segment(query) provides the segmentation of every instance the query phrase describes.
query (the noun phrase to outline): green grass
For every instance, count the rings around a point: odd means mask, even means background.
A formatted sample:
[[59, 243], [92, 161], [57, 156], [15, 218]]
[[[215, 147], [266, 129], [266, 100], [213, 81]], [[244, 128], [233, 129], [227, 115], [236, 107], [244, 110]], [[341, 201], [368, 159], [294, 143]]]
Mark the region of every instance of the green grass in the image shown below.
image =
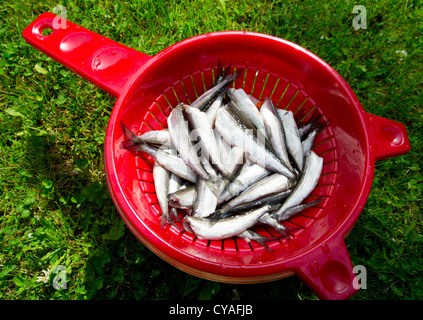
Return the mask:
[[[254, 285], [219, 284], [185, 274], [160, 259], [142, 245], [122, 222], [108, 193], [103, 166], [103, 150], [104, 134], [115, 99], [25, 43], [21, 31], [40, 14], [51, 10], [59, 3], [54, 1], [7, 1], [0, 4], [0, 237], [0, 299], [119, 299], [251, 299], [282, 300], [316, 299], [315, 295], [295, 276], [274, 282]], [[411, 143], [411, 150], [407, 155], [378, 162], [369, 199], [355, 227], [346, 241], [352, 261], [367, 268], [367, 289], [356, 294], [353, 299], [423, 299], [422, 166], [423, 115], [422, 110], [423, 58], [422, 1], [361, 1], [367, 10], [367, 30], [356, 30], [352, 27], [354, 1], [163, 1], [139, 1], [62, 1], [70, 21], [150, 55], [154, 55], [174, 43], [195, 35], [213, 31], [234, 29], [261, 32], [287, 39], [308, 49], [326, 61], [346, 79], [367, 111], [405, 124]], [[51, 272], [45, 282], [36, 280], [47, 270], [52, 271], [58, 265], [66, 266], [67, 276], [67, 289], [55, 290], [52, 285], [57, 274]]]

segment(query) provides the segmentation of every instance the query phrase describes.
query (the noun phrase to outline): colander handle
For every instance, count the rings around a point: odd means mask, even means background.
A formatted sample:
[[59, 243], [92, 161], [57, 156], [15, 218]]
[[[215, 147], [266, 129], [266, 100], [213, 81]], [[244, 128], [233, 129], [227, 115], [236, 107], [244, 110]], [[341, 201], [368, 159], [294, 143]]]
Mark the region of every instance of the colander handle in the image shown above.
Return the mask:
[[[23, 32], [23, 37], [29, 44], [102, 89], [116, 97], [125, 92], [137, 73], [141, 66], [147, 62], [151, 57], [138, 51], [118, 43], [105, 37], [77, 25], [51, 13], [44, 13], [31, 23]], [[46, 29], [52, 32], [48, 35], [44, 35]]]
[[381, 117], [365, 112], [367, 120], [367, 129], [370, 141], [370, 145], [376, 161], [382, 160], [388, 158], [402, 155], [406, 153], [410, 150], [410, 143], [405, 126], [401, 123]]
[[359, 290], [358, 274], [354, 274], [354, 269], [343, 238], [340, 242], [332, 240], [317, 247], [311, 252], [307, 254], [307, 260], [298, 265], [294, 270], [298, 277], [317, 295], [319, 299], [330, 300], [344, 300], [349, 298]]

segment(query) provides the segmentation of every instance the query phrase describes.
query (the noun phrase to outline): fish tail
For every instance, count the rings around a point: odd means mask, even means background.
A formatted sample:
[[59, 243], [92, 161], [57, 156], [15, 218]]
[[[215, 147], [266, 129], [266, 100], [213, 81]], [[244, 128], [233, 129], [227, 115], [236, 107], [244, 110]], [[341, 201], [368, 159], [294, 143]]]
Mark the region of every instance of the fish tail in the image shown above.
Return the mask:
[[181, 218], [180, 220], [179, 216], [177, 212], [177, 209], [175, 207], [171, 207], [173, 208], [170, 208], [170, 215], [175, 222], [180, 222], [181, 224]]
[[121, 143], [121, 148], [124, 149], [132, 151], [136, 151], [138, 147], [138, 144], [136, 144], [131, 140], [126, 140]]
[[296, 123], [298, 123], [302, 121], [307, 115], [308, 111], [307, 113], [306, 109], [302, 108], [300, 110], [296, 111], [295, 117]]
[[181, 221], [176, 211], [176, 208], [171, 208], [171, 209], [168, 213], [164, 214], [162, 214], [160, 224], [161, 228], [163, 228], [167, 225], [173, 226], [171, 225], [173, 225], [180, 229], [178, 225], [176, 225], [176, 222], [181, 222]]
[[310, 117], [310, 121], [314, 123], [316, 123], [319, 119], [319, 118], [323, 117], [317, 112], [317, 108], [313, 110], [311, 115]]
[[323, 197], [319, 197], [318, 199], [312, 201], [287, 208], [283, 213], [279, 221], [286, 220], [290, 218], [299, 212], [311, 207], [319, 203], [325, 199]]
[[286, 232], [276, 236], [266, 236], [259, 234], [256, 232], [252, 230], [250, 230], [250, 234], [251, 233], [255, 236], [250, 239], [255, 241], [264, 247], [267, 251], [272, 252], [274, 251], [272, 249], [268, 247], [267, 243], [273, 241], [278, 241], [281, 239], [290, 237], [288, 236], [290, 235]]
[[231, 75], [230, 76], [228, 75], [227, 77], [228, 85], [233, 81], [239, 77], [239, 76], [243, 71], [243, 69], [239, 69], [241, 70], [238, 70]]
[[281, 225], [281, 227], [275, 229], [279, 234], [280, 235], [270, 236], [262, 236], [264, 237], [263, 241], [269, 242], [270, 241], [278, 241], [284, 239], [288, 240], [290, 238], [291, 234], [303, 228], [299, 226], [291, 227], [293, 226], [289, 226]]
[[215, 81], [212, 87], [215, 87], [220, 82], [223, 77], [223, 69], [220, 59], [218, 61], [217, 73], [216, 74]]
[[137, 147], [142, 141], [140, 141], [139, 137], [132, 131], [121, 121], [120, 123], [124, 135], [128, 140], [122, 142], [121, 147], [123, 149], [131, 150], [132, 151], [136, 151]]
[[315, 200], [311, 201], [308, 203], [307, 204], [307, 205], [312, 206], [317, 204], [323, 201], [324, 199], [324, 197], [320, 197]]
[[267, 242], [275, 241], [279, 241], [279, 240], [288, 238], [289, 237], [289, 233], [288, 232], [284, 232], [283, 234], [276, 236], [263, 236], [259, 238], [255, 238], [254, 240], [263, 246], [264, 246], [267, 251], [272, 252], [274, 251], [266, 245]]
[[317, 132], [320, 132], [328, 125], [328, 121], [323, 119], [323, 116], [314, 111], [310, 120], [311, 125], [312, 123], [312, 128], [310, 129], [308, 133], [313, 130], [317, 130]]
[[303, 227], [299, 226], [285, 226], [285, 231], [281, 233], [284, 238], [288, 238], [290, 235], [290, 234], [295, 232], [301, 229], [303, 229]]
[[224, 66], [223, 74], [221, 75], [226, 76], [228, 74], [232, 66], [232, 64], [227, 65], [225, 68]]
[[167, 225], [169, 224], [173, 224], [173, 222], [170, 218], [169, 216], [163, 215], [161, 217], [160, 224], [161, 228], [163, 228]]
[[130, 140], [134, 140], [137, 136], [134, 132], [129, 129], [122, 121], [120, 121], [121, 127], [124, 134], [126, 138]]
[[264, 236], [263, 238], [259, 237], [261, 238], [254, 238], [253, 240], [255, 241], [264, 247], [267, 251], [272, 252], [273, 252], [273, 250], [267, 246], [266, 241], [272, 241], [270, 240], [264, 239]]
[[316, 121], [315, 126], [318, 131], [319, 132], [323, 131], [323, 130], [328, 124], [328, 120], [323, 120], [322, 116], [321, 118], [318, 119], [318, 121]]
[[274, 236], [266, 237], [267, 238], [263, 241], [269, 242], [270, 241], [277, 241], [285, 239], [289, 239], [290, 235], [291, 234], [287, 231], [284, 232], [283, 231], [280, 235], [276, 236]]

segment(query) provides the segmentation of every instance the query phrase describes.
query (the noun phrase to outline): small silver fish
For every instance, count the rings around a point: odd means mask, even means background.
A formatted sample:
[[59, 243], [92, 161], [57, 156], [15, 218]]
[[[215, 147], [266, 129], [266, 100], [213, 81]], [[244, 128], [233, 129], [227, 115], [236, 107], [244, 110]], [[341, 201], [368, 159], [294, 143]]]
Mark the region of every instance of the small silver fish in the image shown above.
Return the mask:
[[224, 206], [220, 210], [220, 214], [224, 214], [232, 208], [248, 203], [267, 196], [280, 193], [290, 189], [293, 185], [287, 177], [278, 173], [274, 173], [269, 175], [258, 181], [249, 187], [240, 194], [231, 200]]
[[184, 105], [184, 111], [189, 121], [192, 130], [190, 134], [191, 139], [199, 140], [201, 155], [208, 162], [214, 167], [225, 177], [229, 177], [230, 173], [224, 165], [222, 164], [220, 151], [214, 134], [213, 129], [205, 113], [199, 109]]
[[139, 151], [144, 152], [148, 154], [153, 157], [156, 162], [168, 170], [172, 172], [186, 180], [192, 182], [196, 182], [197, 178], [197, 174], [179, 157], [171, 152], [167, 152], [164, 150], [151, 147], [145, 144], [139, 144], [136, 150]]
[[200, 177], [196, 184], [195, 193], [195, 197], [192, 208], [192, 216], [197, 217], [201, 217], [203, 218], [208, 216], [214, 212], [217, 206], [217, 196], [213, 193], [205, 182]]
[[260, 109], [260, 113], [264, 123], [269, 140], [278, 157], [282, 159], [285, 163], [290, 164], [288, 168], [292, 170], [292, 165], [291, 167], [285, 139], [285, 135], [281, 120], [278, 115], [274, 106], [270, 99], [265, 99]]
[[219, 96], [222, 92], [226, 91], [228, 85], [241, 74], [242, 70], [240, 70], [235, 73], [227, 75], [224, 79], [215, 84], [214, 86], [205, 92], [193, 102], [191, 103], [191, 107], [197, 108], [205, 112], [213, 102], [217, 96]]
[[316, 136], [317, 136], [318, 130], [319, 129], [313, 129], [302, 142], [302, 145], [304, 154], [311, 150], [312, 147]]
[[168, 190], [168, 194], [175, 192], [183, 188], [184, 184], [183, 183], [183, 179], [177, 175], [171, 172], [170, 174]]
[[288, 111], [279, 109], [277, 111], [282, 122], [283, 130], [284, 128], [285, 138], [286, 142], [288, 151], [291, 155], [295, 161], [297, 168], [301, 171], [303, 170], [304, 158], [304, 153], [302, 147], [301, 141], [297, 125], [293, 115], [292, 111]]
[[226, 157], [223, 157], [223, 153], [222, 155], [223, 163], [226, 167], [229, 173], [229, 179], [232, 183], [236, 177], [238, 175], [244, 164], [244, 162], [245, 154], [243, 149], [235, 146], [233, 148], [232, 147], [227, 155], [226, 153]]
[[[299, 134], [302, 141], [307, 137], [312, 130], [316, 130], [319, 132], [327, 125], [328, 121], [326, 120], [321, 116], [314, 110], [312, 114], [310, 119], [305, 123], [298, 127]], [[306, 112], [299, 110], [300, 116], [306, 116]]]
[[156, 162], [153, 167], [153, 175], [156, 194], [160, 208], [162, 213], [161, 222], [161, 227], [164, 227], [166, 224], [174, 222], [170, 219], [169, 212], [168, 200], [167, 198], [170, 173], [164, 168]]
[[203, 178], [207, 178], [208, 177], [207, 173], [203, 167], [198, 156], [196, 151], [190, 138], [190, 131], [186, 120], [183, 114], [184, 103], [181, 103], [173, 109], [169, 116], [167, 120], [168, 128], [171, 139], [175, 148], [179, 152], [179, 156], [184, 160], [184, 162], [188, 165]]
[[217, 110], [221, 107], [223, 103], [223, 99], [225, 94], [224, 90], [213, 102], [207, 110], [205, 111], [210, 124], [211, 124], [212, 127], [214, 127], [215, 120], [217, 112]]
[[[196, 189], [196, 196], [193, 205], [192, 211], [192, 215], [198, 217], [207, 217], [212, 214], [215, 210], [218, 204], [218, 200], [222, 192], [226, 190], [231, 181], [236, 175], [241, 167], [244, 154], [241, 148], [234, 147], [231, 151], [226, 160], [228, 162], [229, 162], [226, 166], [230, 179], [222, 179], [219, 192], [218, 194], [214, 194], [210, 189], [206, 183], [200, 178], [197, 180]], [[210, 170], [214, 170], [211, 167]]]
[[168, 198], [169, 204], [172, 207], [183, 209], [192, 209], [194, 201], [195, 201], [196, 193], [196, 186], [194, 185], [195, 186], [190, 186], [179, 190], [168, 194]]
[[234, 207], [226, 211], [226, 213], [222, 216], [228, 216], [229, 214], [233, 214], [239, 212], [247, 211], [265, 205], [277, 205], [278, 208], [282, 202], [287, 198], [292, 191], [293, 190], [289, 189], [287, 190], [279, 193], [273, 194], [259, 198], [256, 200], [251, 201]]
[[221, 162], [225, 163], [225, 161], [230, 152], [232, 148], [232, 147], [221, 135], [218, 130], [213, 130], [215, 136], [216, 142], [218, 146], [221, 157]]
[[[304, 154], [311, 149], [314, 143], [314, 141], [317, 135], [324, 129], [328, 122], [327, 120], [323, 120], [323, 118], [319, 118], [317, 119], [313, 119], [303, 126], [299, 128], [300, 137], [302, 141], [303, 150]], [[303, 130], [300, 130], [304, 128], [304, 127], [308, 127]], [[308, 125], [310, 124], [311, 126]]]
[[252, 133], [256, 140], [275, 155], [277, 154], [274, 149], [267, 136], [266, 129], [263, 127], [258, 128], [256, 124], [254, 124], [250, 114], [246, 113], [246, 110], [244, 110], [237, 104], [232, 101], [230, 101], [226, 106], [227, 109], [231, 114], [243, 128], [248, 130]]
[[[185, 187], [184, 182], [183, 184], [183, 179], [177, 175], [171, 172], [170, 174], [168, 188], [168, 193], [167, 197], [169, 200], [169, 194], [171, 194]], [[177, 208], [171, 206], [169, 211], [169, 215], [172, 220], [178, 221], [180, 220], [178, 215]]]
[[290, 195], [278, 210], [272, 214], [280, 221], [288, 219], [290, 217], [285, 212], [290, 208], [299, 205], [315, 188], [320, 177], [323, 165], [323, 158], [319, 157], [315, 152], [309, 151], [305, 156], [305, 163], [303, 172], [297, 184]]
[[190, 216], [186, 216], [184, 220], [184, 225], [187, 230], [191, 230], [198, 238], [210, 240], [220, 240], [234, 236], [250, 228], [256, 224], [260, 217], [269, 211], [271, 206], [263, 206], [263, 207], [241, 214], [228, 218], [222, 219], [215, 221], [205, 218], [199, 218]]
[[297, 176], [283, 164], [281, 160], [259, 143], [249, 131], [244, 129], [231, 115], [228, 111], [226, 107], [222, 107], [218, 110], [215, 124], [216, 128], [225, 140], [232, 145], [234, 145], [244, 149], [244, 151], [248, 153], [251, 160], [264, 167], [269, 170], [280, 173], [293, 180], [296, 180]]
[[172, 146], [169, 133], [167, 129], [151, 131], [146, 132], [140, 136], [136, 134], [132, 131], [121, 121], [121, 127], [123, 132], [125, 136], [128, 140], [122, 142], [122, 148], [127, 149], [135, 149], [137, 145], [144, 143], [157, 146], [161, 146], [165, 148], [168, 148]]
[[264, 134], [266, 132], [264, 123], [262, 118], [258, 109], [254, 103], [242, 88], [232, 90], [233, 88], [227, 90], [228, 97], [233, 101], [233, 103], [237, 105], [251, 121], [259, 131], [261, 129]]
[[[320, 202], [321, 198], [306, 203], [302, 203], [316, 186], [322, 170], [323, 160], [311, 150], [314, 140], [324, 123], [322, 116], [316, 115], [299, 129], [291, 111], [276, 109], [270, 99], [259, 100], [240, 89], [228, 88], [242, 71], [225, 76], [220, 66], [213, 86], [189, 105], [182, 103], [174, 107], [167, 120], [168, 129], [137, 135], [121, 123], [122, 130], [127, 140], [120, 145], [127, 150], [145, 152], [155, 159], [153, 175], [157, 198], [162, 212], [161, 227], [180, 221], [188, 232], [193, 232], [199, 239], [218, 240], [235, 237], [250, 241], [256, 241], [267, 248], [267, 241], [288, 237], [292, 228], [284, 225], [283, 221]], [[281, 235], [266, 237], [251, 229], [257, 224], [265, 224], [274, 228]], [[309, 115], [304, 108], [303, 120]], [[187, 214], [180, 217], [184, 209]]]
[[302, 126], [298, 128], [300, 137], [302, 141], [307, 137], [308, 133], [312, 130], [314, 126], [313, 122], [309, 121], [311, 122], [308, 122]]
[[243, 167], [240, 172], [240, 173], [228, 187], [220, 196], [218, 200], [219, 205], [223, 203], [236, 196], [255, 183], [266, 176], [270, 174], [270, 171], [261, 166], [256, 164], [244, 166]]
[[174, 108], [167, 119], [168, 129], [173, 145], [178, 152], [183, 161], [190, 167], [207, 183], [214, 194], [218, 194], [218, 187], [219, 177], [210, 175], [210, 173], [206, 171], [202, 162], [202, 158], [198, 156], [196, 148], [194, 146], [190, 136], [190, 130], [187, 122], [184, 116], [184, 104], [182, 103]]

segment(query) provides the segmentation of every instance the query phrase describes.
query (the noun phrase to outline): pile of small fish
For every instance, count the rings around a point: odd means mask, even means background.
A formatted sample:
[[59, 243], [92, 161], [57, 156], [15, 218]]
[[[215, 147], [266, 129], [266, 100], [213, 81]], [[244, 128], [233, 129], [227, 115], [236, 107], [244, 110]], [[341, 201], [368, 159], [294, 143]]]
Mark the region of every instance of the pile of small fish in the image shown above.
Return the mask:
[[123, 142], [122, 147], [129, 150], [145, 152], [155, 159], [153, 175], [157, 197], [162, 212], [161, 227], [181, 221], [178, 212], [187, 212], [182, 219], [184, 228], [201, 239], [218, 240], [236, 236], [248, 241], [254, 240], [268, 248], [265, 243], [280, 237], [267, 237], [254, 231], [254, 226], [259, 223], [269, 225], [276, 229], [282, 237], [287, 237], [289, 229], [281, 223], [299, 212], [320, 202], [322, 198], [303, 204], [302, 202], [314, 189], [320, 177], [324, 160], [311, 150], [314, 139], [324, 124], [314, 119], [298, 127], [291, 111], [276, 109], [270, 99], [260, 102], [242, 89], [235, 89], [229, 86], [241, 72], [226, 75], [219, 73], [212, 87], [189, 105], [181, 103], [172, 110], [167, 120], [168, 128], [137, 135], [121, 123], [124, 135], [128, 140]]

